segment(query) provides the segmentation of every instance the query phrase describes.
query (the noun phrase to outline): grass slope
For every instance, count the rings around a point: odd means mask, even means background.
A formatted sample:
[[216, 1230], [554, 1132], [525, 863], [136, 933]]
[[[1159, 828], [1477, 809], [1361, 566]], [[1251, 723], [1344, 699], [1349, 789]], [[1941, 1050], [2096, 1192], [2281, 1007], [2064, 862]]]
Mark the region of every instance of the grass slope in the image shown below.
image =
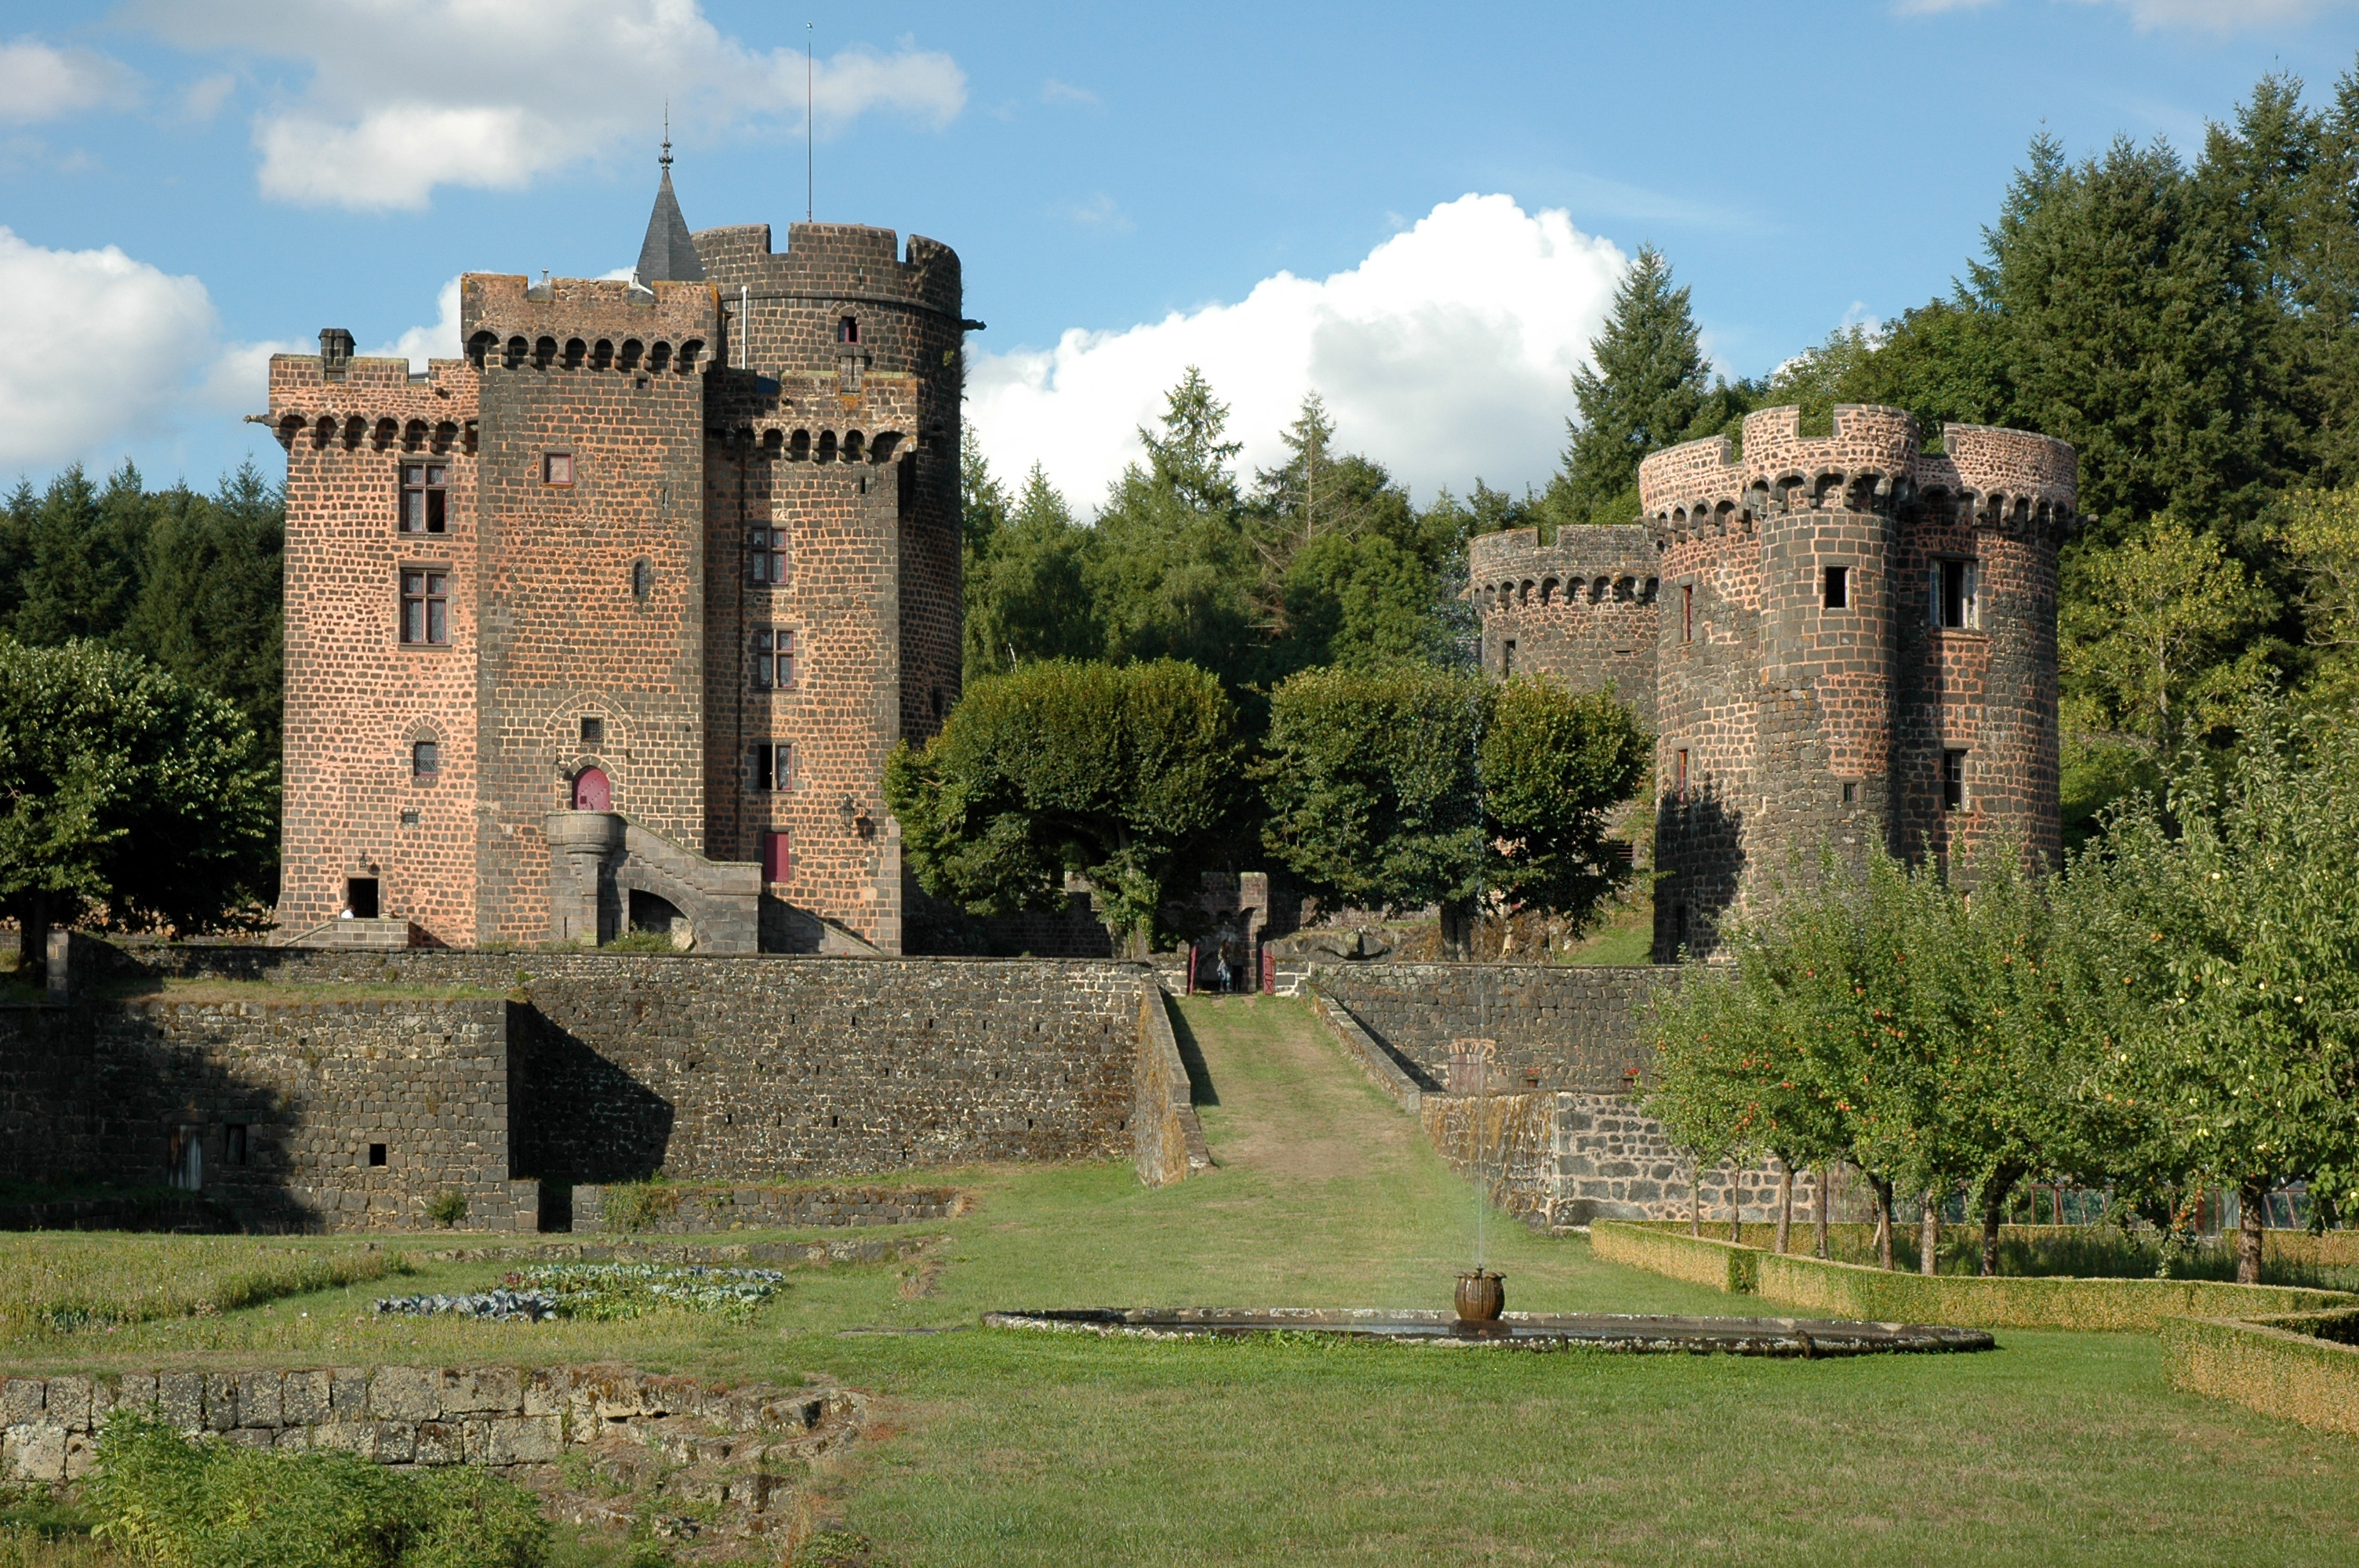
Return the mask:
[[[1293, 1001], [1202, 998], [1184, 1005], [1216, 1171], [1151, 1192], [1118, 1165], [964, 1172], [984, 1200], [967, 1218], [919, 1229], [950, 1236], [939, 1264], [804, 1271], [749, 1330], [679, 1315], [614, 1325], [381, 1322], [358, 1316], [379, 1286], [325, 1292], [258, 1308], [0, 1346], [0, 1357], [38, 1368], [222, 1361], [571, 1361], [609, 1358], [715, 1378], [828, 1375], [882, 1396], [883, 1423], [833, 1483], [833, 1506], [886, 1563], [907, 1564], [1561, 1563], [2343, 1563], [2359, 1557], [2359, 1445], [2171, 1390], [2151, 1337], [2007, 1333], [1994, 1355], [1815, 1362], [1479, 1353], [1288, 1342], [1164, 1345], [987, 1332], [894, 1333], [970, 1325], [986, 1307], [1092, 1304], [1440, 1305], [1473, 1249], [1473, 1197]], [[1583, 1239], [1538, 1238], [1492, 1219], [1487, 1242], [1516, 1308], [1646, 1312], [1742, 1310], [1729, 1296], [1593, 1260]], [[514, 1264], [425, 1262], [402, 1291], [480, 1286]], [[159, 1242], [114, 1238], [128, 1257]]]

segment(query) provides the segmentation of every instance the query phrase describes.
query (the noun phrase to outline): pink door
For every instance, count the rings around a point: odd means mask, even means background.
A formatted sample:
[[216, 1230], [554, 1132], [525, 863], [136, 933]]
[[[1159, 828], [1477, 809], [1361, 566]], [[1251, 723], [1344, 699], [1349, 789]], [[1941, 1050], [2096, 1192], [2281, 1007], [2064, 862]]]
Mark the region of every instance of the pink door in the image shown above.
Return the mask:
[[763, 836], [764, 881], [773, 883], [784, 883], [790, 880], [790, 854], [788, 834], [783, 831], [767, 831]]
[[573, 810], [607, 813], [612, 810], [610, 784], [606, 774], [599, 768], [593, 766], [583, 769], [573, 780]]

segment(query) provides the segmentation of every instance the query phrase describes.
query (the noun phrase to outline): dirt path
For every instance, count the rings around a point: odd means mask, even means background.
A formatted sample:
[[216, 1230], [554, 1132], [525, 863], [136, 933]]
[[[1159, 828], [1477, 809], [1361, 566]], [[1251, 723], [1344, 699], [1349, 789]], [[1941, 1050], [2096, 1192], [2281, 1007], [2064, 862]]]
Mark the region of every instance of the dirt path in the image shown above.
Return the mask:
[[1205, 1110], [1208, 1138], [1218, 1163], [1287, 1182], [1404, 1176], [1411, 1170], [1419, 1130], [1408, 1117], [1375, 1092], [1337, 1044], [1326, 1038], [1306, 1008], [1273, 1000], [1194, 998], [1183, 1007], [1209, 1075], [1218, 1105]]

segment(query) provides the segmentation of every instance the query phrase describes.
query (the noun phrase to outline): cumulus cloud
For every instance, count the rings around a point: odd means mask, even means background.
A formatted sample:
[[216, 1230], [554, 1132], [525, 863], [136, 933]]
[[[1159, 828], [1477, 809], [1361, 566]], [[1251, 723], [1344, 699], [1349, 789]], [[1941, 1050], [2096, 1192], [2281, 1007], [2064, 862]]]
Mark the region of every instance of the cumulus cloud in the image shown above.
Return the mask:
[[[769, 123], [799, 134], [804, 115], [805, 60], [799, 49], [756, 49], [718, 31], [693, 0], [289, 0], [264, 8], [241, 0], [138, 0], [133, 14], [186, 48], [238, 49], [305, 62], [312, 71], [307, 91], [255, 119], [263, 193], [289, 202], [370, 210], [422, 208], [439, 184], [517, 189], [542, 174], [648, 138], [665, 99], [680, 127], [713, 134]], [[966, 76], [951, 58], [903, 41], [890, 53], [857, 45], [817, 62], [811, 102], [821, 135], [874, 113], [940, 128], [966, 104]]]
[[406, 357], [416, 371], [423, 371], [430, 359], [455, 359], [461, 357], [461, 279], [456, 275], [445, 283], [437, 295], [438, 319], [430, 326], [411, 326], [393, 341], [369, 351], [375, 357]]
[[1126, 463], [1143, 456], [1135, 431], [1160, 416], [1165, 391], [1193, 363], [1229, 405], [1244, 471], [1281, 461], [1280, 432], [1310, 390], [1324, 397], [1343, 445], [1384, 462], [1424, 499], [1444, 483], [1463, 493], [1476, 476], [1515, 488], [1546, 479], [1563, 443], [1571, 373], [1601, 329], [1626, 257], [1609, 242], [1580, 232], [1562, 210], [1527, 213], [1507, 195], [1470, 195], [1440, 206], [1351, 269], [1319, 280], [1276, 274], [1234, 304], [1214, 304], [1122, 330], [1068, 330], [1051, 350], [972, 353], [968, 373], [968, 414], [997, 473], [1014, 478], [1038, 462], [1078, 506], [1094, 506]]
[[193, 388], [205, 388], [219, 356], [213, 307], [202, 284], [194, 277], [174, 277], [114, 248], [69, 253], [35, 246], [0, 226], [0, 297], [9, 300], [10, 351], [0, 359], [0, 470], [49, 466], [73, 460], [124, 436], [148, 432], [169, 421]]
[[0, 121], [27, 124], [58, 117], [86, 108], [127, 102], [136, 95], [136, 79], [126, 68], [104, 56], [84, 49], [60, 50], [27, 38], [0, 44]]

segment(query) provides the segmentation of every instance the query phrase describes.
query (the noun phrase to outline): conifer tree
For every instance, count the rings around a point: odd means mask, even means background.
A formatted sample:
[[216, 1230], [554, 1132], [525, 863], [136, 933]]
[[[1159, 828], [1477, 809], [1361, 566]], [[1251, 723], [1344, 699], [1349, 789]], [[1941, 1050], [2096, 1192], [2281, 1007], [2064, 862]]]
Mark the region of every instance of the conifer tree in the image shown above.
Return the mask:
[[1671, 266], [1658, 249], [1643, 247], [1617, 290], [1604, 330], [1591, 345], [1593, 364], [1575, 371], [1572, 383], [1579, 416], [1568, 424], [1571, 438], [1560, 477], [1550, 487], [1551, 508], [1563, 522], [1627, 522], [1624, 509], [1635, 516], [1638, 462], [1649, 453], [1687, 438], [1710, 391], [1688, 287], [1672, 287]]

